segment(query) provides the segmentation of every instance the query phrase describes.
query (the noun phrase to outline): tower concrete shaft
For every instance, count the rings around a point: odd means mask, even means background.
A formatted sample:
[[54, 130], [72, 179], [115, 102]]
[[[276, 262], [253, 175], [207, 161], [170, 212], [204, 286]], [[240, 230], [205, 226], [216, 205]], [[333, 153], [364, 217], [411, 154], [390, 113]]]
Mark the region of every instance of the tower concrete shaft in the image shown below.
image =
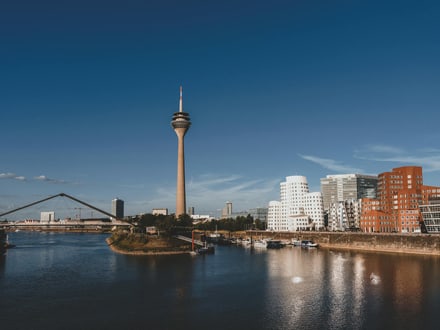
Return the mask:
[[185, 168], [184, 145], [184, 137], [191, 124], [189, 114], [183, 111], [183, 100], [182, 87], [180, 87], [179, 111], [173, 114], [173, 119], [171, 124], [178, 138], [178, 146], [177, 169], [177, 178], [176, 201], [176, 211], [175, 213], [176, 217], [186, 213], [186, 202], [185, 179]]

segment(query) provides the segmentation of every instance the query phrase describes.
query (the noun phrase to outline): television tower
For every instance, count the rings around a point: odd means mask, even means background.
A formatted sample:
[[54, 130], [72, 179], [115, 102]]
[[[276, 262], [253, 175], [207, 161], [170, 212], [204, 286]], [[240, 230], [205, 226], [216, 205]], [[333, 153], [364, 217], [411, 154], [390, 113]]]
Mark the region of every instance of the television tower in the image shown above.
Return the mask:
[[189, 114], [183, 111], [183, 101], [182, 86], [180, 86], [180, 90], [179, 111], [174, 113], [173, 118], [171, 124], [178, 138], [178, 146], [177, 169], [177, 180], [176, 203], [176, 207], [175, 216], [178, 217], [181, 215], [186, 213], [186, 203], [185, 180], [185, 172], [184, 149], [184, 137], [191, 124]]

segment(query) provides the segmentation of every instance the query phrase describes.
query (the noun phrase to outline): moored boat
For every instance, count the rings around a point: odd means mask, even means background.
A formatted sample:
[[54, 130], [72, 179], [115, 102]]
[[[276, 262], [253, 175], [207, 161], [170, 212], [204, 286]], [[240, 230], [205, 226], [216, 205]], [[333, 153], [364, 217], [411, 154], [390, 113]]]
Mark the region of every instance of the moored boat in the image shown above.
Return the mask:
[[251, 239], [249, 238], [243, 238], [245, 239], [241, 239], [241, 242], [242, 246], [251, 246]]
[[253, 241], [252, 246], [255, 248], [265, 248], [267, 247], [267, 243], [266, 240], [262, 239], [258, 239]]
[[206, 240], [211, 243], [217, 243], [224, 238], [222, 234], [221, 234], [216, 231], [217, 232], [211, 233], [207, 236], [206, 235]]
[[301, 243], [301, 247], [310, 248], [315, 248], [319, 246], [318, 244], [311, 240], [302, 240]]
[[296, 239], [292, 238], [291, 240], [291, 244], [294, 246], [301, 246], [301, 240]]
[[272, 240], [267, 240], [266, 243], [268, 245], [266, 245], [268, 249], [279, 249], [284, 247], [285, 245], [281, 240], [277, 240], [271, 239]]
[[206, 242], [205, 241], [205, 245], [197, 249], [196, 252], [199, 254], [211, 254], [215, 253], [215, 249], [214, 245], [210, 244], [206, 244]]

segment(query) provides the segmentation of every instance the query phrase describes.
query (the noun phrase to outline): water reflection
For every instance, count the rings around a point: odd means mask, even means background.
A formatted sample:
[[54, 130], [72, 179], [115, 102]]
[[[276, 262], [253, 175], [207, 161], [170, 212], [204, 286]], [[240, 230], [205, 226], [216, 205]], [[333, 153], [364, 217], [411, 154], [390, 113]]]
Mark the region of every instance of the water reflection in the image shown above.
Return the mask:
[[6, 255], [0, 255], [0, 277], [3, 276], [5, 270], [6, 260]]
[[299, 248], [287, 248], [282, 251], [267, 251], [266, 263], [268, 278], [265, 284], [265, 294], [260, 298], [265, 300], [266, 323], [270, 325], [274, 322], [286, 328], [307, 327], [312, 318], [323, 327], [335, 329], [345, 328], [348, 324], [355, 328], [362, 328], [370, 324], [398, 325], [404, 328], [412, 327], [416, 328], [422, 321], [420, 315], [424, 313], [422, 308], [426, 299], [426, 280], [423, 275], [426, 271], [427, 262], [424, 257], [414, 256], [390, 255], [322, 250], [307, 250]]
[[[295, 248], [256, 251], [239, 247], [217, 247], [215, 255], [197, 256], [166, 256], [136, 257], [116, 254], [109, 250], [102, 237], [95, 236], [27, 234], [23, 233], [14, 240], [18, 247], [8, 251], [6, 258], [0, 258], [0, 305], [2, 325], [9, 328], [64, 329], [182, 329], [309, 329], [313, 328], [326, 329], [437, 329], [440, 319], [438, 308], [440, 304], [440, 259], [426, 257]], [[26, 318], [21, 317], [26, 309]]]
[[330, 273], [328, 274], [329, 290], [328, 294], [330, 307], [328, 307], [330, 311], [328, 321], [328, 323], [333, 325], [337, 328], [341, 328], [343, 326], [347, 303], [346, 302], [347, 296], [351, 291], [352, 282], [350, 280], [351, 270], [346, 268], [347, 259], [339, 253], [334, 255], [331, 255], [328, 261]]
[[408, 260], [406, 263], [404, 272], [400, 269], [394, 269], [393, 279], [394, 277], [394, 289], [395, 295], [393, 300], [396, 307], [406, 313], [419, 313], [421, 305], [420, 306], [423, 281], [421, 274], [421, 270], [420, 263], [414, 260]]
[[364, 318], [364, 308], [363, 308], [365, 300], [365, 269], [364, 260], [363, 256], [357, 254], [352, 257], [353, 267], [353, 285], [352, 289], [353, 303], [352, 302], [353, 310], [353, 320], [358, 320], [359, 324], [361, 324]]

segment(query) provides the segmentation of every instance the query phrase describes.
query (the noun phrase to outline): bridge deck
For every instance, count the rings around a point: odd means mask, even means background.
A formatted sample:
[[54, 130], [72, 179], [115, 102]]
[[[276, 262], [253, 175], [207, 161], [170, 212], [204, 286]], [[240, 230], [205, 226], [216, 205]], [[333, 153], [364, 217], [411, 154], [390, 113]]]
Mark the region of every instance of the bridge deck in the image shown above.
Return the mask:
[[[174, 237], [181, 240], [192, 243], [193, 239], [182, 235], [175, 235]], [[205, 245], [202, 241], [194, 239], [194, 244], [196, 244], [200, 246], [204, 246]]]

